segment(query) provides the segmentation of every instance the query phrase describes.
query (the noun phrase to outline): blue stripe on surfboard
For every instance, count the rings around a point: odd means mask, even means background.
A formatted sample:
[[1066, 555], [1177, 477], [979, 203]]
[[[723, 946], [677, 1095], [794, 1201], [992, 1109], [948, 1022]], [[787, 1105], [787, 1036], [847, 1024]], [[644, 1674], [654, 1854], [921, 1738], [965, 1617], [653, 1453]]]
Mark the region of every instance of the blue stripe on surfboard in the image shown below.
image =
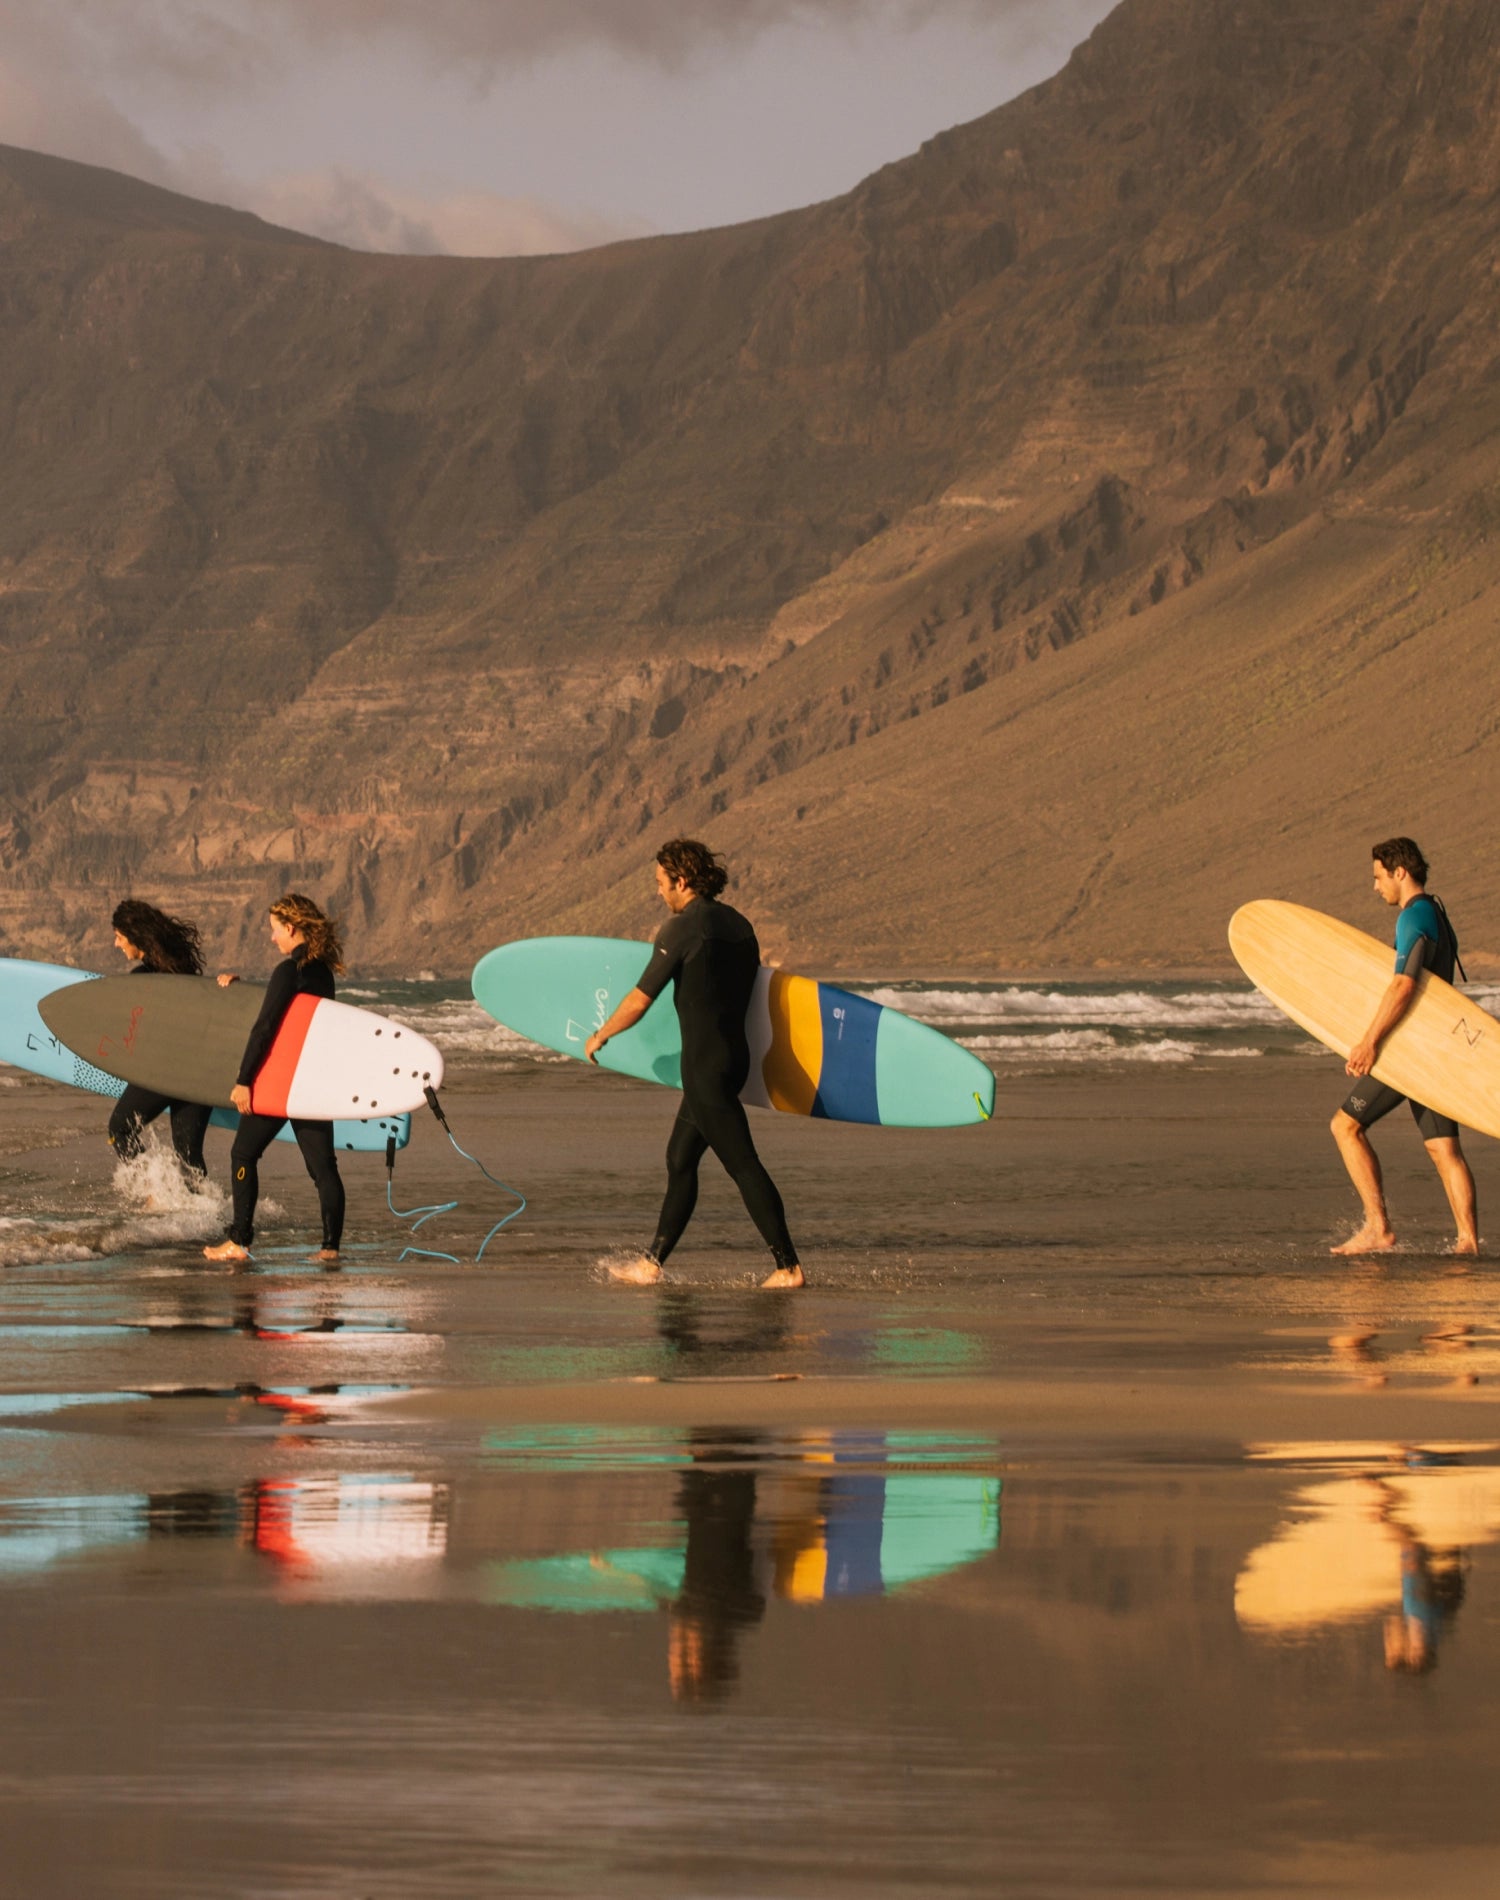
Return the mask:
[[878, 1124], [880, 1120], [876, 1070], [877, 1034], [883, 1007], [866, 998], [820, 984], [818, 993], [822, 1026], [822, 1060], [817, 1095], [811, 1112], [815, 1117]]

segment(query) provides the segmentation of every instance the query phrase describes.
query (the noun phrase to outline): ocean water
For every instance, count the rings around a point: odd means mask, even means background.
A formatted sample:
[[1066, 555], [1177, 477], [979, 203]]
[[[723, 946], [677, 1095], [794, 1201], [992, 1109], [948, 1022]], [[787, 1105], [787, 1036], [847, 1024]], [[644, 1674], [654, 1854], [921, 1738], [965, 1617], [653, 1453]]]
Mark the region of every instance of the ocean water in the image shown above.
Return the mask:
[[[1245, 981], [1167, 981], [959, 983], [892, 982], [848, 986], [948, 1034], [1004, 1076], [1122, 1064], [1180, 1065], [1305, 1057], [1325, 1052]], [[357, 978], [340, 992], [345, 998], [394, 1015], [439, 1043], [449, 1057], [480, 1058], [503, 1069], [568, 1061], [492, 1021], [459, 981], [360, 982]], [[1480, 986], [1469, 993], [1490, 1010], [1500, 1003], [1500, 988]]]

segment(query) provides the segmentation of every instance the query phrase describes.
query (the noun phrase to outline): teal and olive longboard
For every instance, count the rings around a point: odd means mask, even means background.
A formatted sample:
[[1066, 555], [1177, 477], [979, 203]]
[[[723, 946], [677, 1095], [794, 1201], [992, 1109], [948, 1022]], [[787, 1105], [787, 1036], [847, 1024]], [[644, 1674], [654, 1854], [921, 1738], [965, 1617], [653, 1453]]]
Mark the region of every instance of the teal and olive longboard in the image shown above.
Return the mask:
[[[122, 1079], [110, 1074], [76, 1054], [45, 1024], [39, 1006], [45, 998], [73, 985], [96, 980], [91, 973], [66, 966], [16, 959], [0, 959], [0, 1061], [43, 1077], [110, 1098], [117, 1098], [125, 1085]], [[400, 1149], [408, 1144], [411, 1117], [404, 1113], [365, 1120], [341, 1119], [333, 1123], [335, 1145], [345, 1151], [383, 1151], [392, 1137]], [[233, 1109], [214, 1108], [211, 1124], [234, 1131], [240, 1119]], [[282, 1127], [278, 1139], [295, 1140], [290, 1125]]]
[[[750, 1075], [740, 1097], [747, 1104], [834, 1120], [911, 1127], [953, 1126], [990, 1119], [994, 1104], [995, 1077], [980, 1060], [941, 1032], [859, 994], [762, 966], [745, 1022], [751, 1055]], [[474, 968], [472, 983], [475, 1000], [502, 1025], [558, 1053], [583, 1058], [585, 1042], [636, 985], [650, 960], [651, 944], [612, 939], [553, 937], [518, 941], [490, 951]], [[611, 1039], [598, 1058], [602, 1067], [670, 1087], [681, 1087], [681, 1048], [677, 1018], [670, 996], [663, 996], [634, 1028]]]

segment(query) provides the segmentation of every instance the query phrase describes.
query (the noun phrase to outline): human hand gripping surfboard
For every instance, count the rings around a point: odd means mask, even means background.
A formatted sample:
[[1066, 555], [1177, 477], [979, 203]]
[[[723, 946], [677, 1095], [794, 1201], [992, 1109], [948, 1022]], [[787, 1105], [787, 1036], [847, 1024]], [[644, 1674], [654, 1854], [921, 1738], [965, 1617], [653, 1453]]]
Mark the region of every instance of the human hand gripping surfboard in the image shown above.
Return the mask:
[[[227, 1108], [249, 1032], [259, 1012], [264, 990], [258, 985], [238, 982], [223, 988], [212, 978], [157, 974], [148, 981], [125, 975], [61, 988], [42, 999], [37, 1008], [48, 1028], [82, 1059], [109, 1074], [170, 1097]], [[443, 1055], [427, 1038], [377, 1013], [327, 999], [297, 996], [286, 1014], [251, 1091], [255, 1113], [311, 1120], [394, 1117], [421, 1105], [429, 1088], [437, 1090], [443, 1079]]]
[[[1343, 922], [1303, 906], [1279, 900], [1255, 900], [1236, 911], [1229, 925], [1229, 945], [1245, 974], [1284, 1014], [1343, 1057], [1366, 1032], [1395, 971], [1393, 949]], [[1403, 1017], [1381, 1043], [1372, 1073], [1377, 1080], [1465, 1125], [1500, 1139], [1500, 1023], [1448, 982], [1424, 972]]]
[[[858, 993], [762, 966], [745, 1020], [752, 1067], [740, 1099], [747, 1104], [825, 1119], [911, 1127], [953, 1126], [987, 1120], [993, 1113], [995, 1078], [986, 1065], [943, 1033]], [[475, 1000], [501, 1024], [554, 1051], [583, 1059], [585, 1042], [637, 983], [652, 952], [650, 943], [579, 937], [547, 937], [509, 943], [488, 953], [473, 970]], [[612, 1038], [600, 1055], [601, 1066], [670, 1087], [681, 1087], [679, 1031], [670, 996], [663, 996], [635, 1027]]]

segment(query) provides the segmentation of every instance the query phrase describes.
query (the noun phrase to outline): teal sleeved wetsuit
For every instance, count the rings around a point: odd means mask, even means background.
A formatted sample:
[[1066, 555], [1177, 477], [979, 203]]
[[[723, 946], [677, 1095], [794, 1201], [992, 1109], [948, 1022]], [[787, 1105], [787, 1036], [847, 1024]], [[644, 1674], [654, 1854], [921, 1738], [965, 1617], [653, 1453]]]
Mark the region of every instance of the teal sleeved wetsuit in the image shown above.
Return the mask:
[[[1457, 937], [1440, 901], [1421, 892], [1403, 906], [1397, 917], [1395, 940], [1395, 974], [1417, 977], [1425, 970], [1451, 983], [1457, 956]], [[1364, 1127], [1368, 1128], [1407, 1099], [1398, 1091], [1368, 1075], [1359, 1079], [1342, 1106], [1344, 1111]], [[1409, 1105], [1425, 1141], [1456, 1138], [1459, 1132], [1458, 1123], [1413, 1100]]]

